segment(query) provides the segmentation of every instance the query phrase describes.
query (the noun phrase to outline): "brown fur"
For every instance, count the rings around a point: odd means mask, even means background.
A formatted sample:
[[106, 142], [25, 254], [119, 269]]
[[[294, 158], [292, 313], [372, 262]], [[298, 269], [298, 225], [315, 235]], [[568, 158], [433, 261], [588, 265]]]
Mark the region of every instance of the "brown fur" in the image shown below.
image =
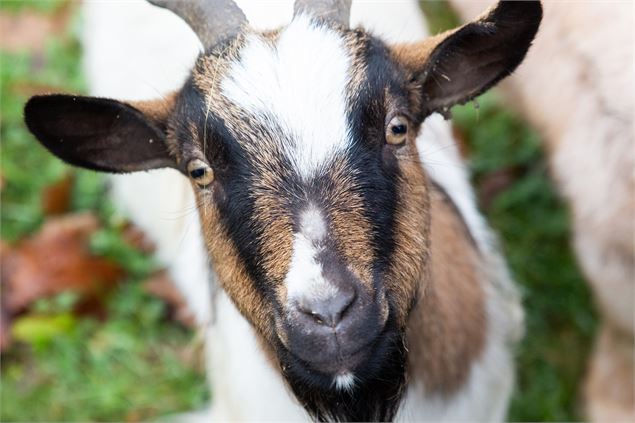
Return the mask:
[[238, 309], [265, 338], [271, 340], [273, 336], [273, 330], [271, 317], [272, 313], [271, 308], [255, 287], [240, 259], [232, 240], [227, 235], [221, 225], [216, 208], [211, 201], [211, 193], [193, 186], [196, 192], [207, 249], [222, 288], [226, 291]]
[[479, 271], [479, 255], [474, 245], [466, 235], [464, 223], [446, 196], [432, 187], [430, 198], [431, 210], [431, 225], [430, 278], [419, 298], [419, 302], [410, 317], [407, 335], [409, 354], [409, 378], [422, 380], [427, 391], [445, 395], [452, 394], [466, 382], [472, 365], [482, 352], [486, 338], [487, 324], [484, 294], [481, 281], [482, 276]]
[[[350, 73], [348, 85], [348, 91], [351, 93], [359, 93], [366, 77], [366, 61], [363, 53], [365, 49], [364, 47], [370, 39], [364, 31], [356, 30], [355, 31], [347, 32], [344, 36], [346, 47], [352, 53], [351, 60]], [[350, 105], [354, 104], [354, 97], [350, 103]]]
[[[162, 96], [161, 98], [149, 100], [133, 101], [128, 102], [128, 104], [140, 111], [150, 120], [155, 124], [164, 129], [175, 107], [179, 93], [178, 91], [173, 91]], [[179, 163], [176, 144], [169, 142], [170, 137], [167, 137], [167, 148], [170, 155], [175, 158], [177, 165]]]
[[427, 280], [426, 268], [429, 263], [430, 229], [429, 201], [426, 175], [422, 169], [414, 141], [416, 130], [412, 130], [406, 145], [397, 151], [401, 176], [398, 182], [398, 203], [396, 207], [395, 228], [396, 237], [392, 268], [386, 279], [386, 290], [392, 294], [393, 301], [396, 306], [397, 320], [400, 327], [406, 327], [408, 313], [418, 292], [422, 287], [418, 284], [423, 281], [424, 286]]
[[155, 123], [158, 123], [162, 125], [166, 122], [173, 111], [179, 92], [170, 92], [158, 99], [139, 101], [131, 101], [127, 103], [142, 112], [145, 116]]
[[329, 193], [325, 193], [328, 197], [328, 202], [331, 206], [329, 213], [334, 239], [339, 248], [339, 252], [351, 266], [354, 274], [363, 282], [367, 289], [372, 289], [372, 266], [374, 259], [371, 236], [371, 227], [364, 214], [364, 207], [362, 198], [355, 190], [355, 184], [348, 175], [346, 163], [339, 159], [334, 165], [334, 171], [331, 176], [334, 182], [335, 190]]
[[[162, 127], [166, 126], [169, 121], [170, 117], [174, 111], [179, 94], [178, 90], [162, 96], [161, 98], [149, 100], [133, 101], [128, 102], [128, 104], [139, 110], [152, 121]], [[166, 143], [169, 154], [175, 159], [177, 166], [180, 162], [182, 155], [176, 142], [173, 142], [174, 138], [171, 134], [170, 128], [167, 128], [167, 132]], [[198, 139], [198, 135], [195, 127], [190, 130], [193, 140]]]
[[421, 65], [427, 62], [428, 59], [436, 46], [438, 46], [447, 36], [456, 31], [457, 30], [452, 30], [415, 42], [406, 42], [394, 45], [392, 49], [393, 54], [397, 62], [401, 63], [408, 69], [417, 71], [421, 69]]

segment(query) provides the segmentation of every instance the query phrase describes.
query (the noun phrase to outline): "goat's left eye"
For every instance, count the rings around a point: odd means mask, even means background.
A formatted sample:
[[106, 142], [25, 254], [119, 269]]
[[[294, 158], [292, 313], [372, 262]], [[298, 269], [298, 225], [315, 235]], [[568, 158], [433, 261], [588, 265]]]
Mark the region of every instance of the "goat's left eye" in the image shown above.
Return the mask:
[[385, 135], [387, 143], [392, 145], [399, 146], [403, 145], [407, 139], [409, 127], [408, 122], [404, 117], [400, 116], [396, 116], [390, 120], [387, 126]]
[[203, 161], [199, 159], [194, 159], [187, 164], [187, 170], [191, 178], [195, 181], [197, 185], [202, 186], [206, 186], [213, 182], [214, 178], [214, 174], [212, 168], [208, 164]]

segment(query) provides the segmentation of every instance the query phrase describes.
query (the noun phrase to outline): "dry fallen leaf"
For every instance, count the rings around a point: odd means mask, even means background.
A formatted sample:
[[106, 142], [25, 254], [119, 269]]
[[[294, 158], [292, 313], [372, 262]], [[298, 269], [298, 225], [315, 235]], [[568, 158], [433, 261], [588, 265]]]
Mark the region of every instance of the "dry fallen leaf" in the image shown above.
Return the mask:
[[3, 306], [0, 310], [0, 351], [4, 351], [10, 346], [12, 341], [11, 332], [11, 317], [8, 312]]
[[0, 12], [0, 50], [12, 52], [27, 50], [32, 51], [39, 51], [44, 48], [47, 40], [54, 34], [60, 34], [66, 28], [73, 13], [79, 2], [73, 1], [66, 2], [52, 14], [43, 14], [32, 10], [24, 9], [17, 13], [4, 11]]
[[127, 223], [123, 229], [122, 234], [123, 239], [131, 246], [140, 251], [147, 254], [151, 253], [155, 251], [155, 245], [143, 231], [131, 223]]
[[172, 311], [174, 319], [186, 326], [191, 328], [195, 327], [196, 323], [195, 317], [188, 307], [185, 299], [176, 287], [165, 270], [156, 273], [143, 283], [143, 287], [146, 292], [165, 301], [170, 307]]
[[35, 236], [19, 242], [16, 246], [3, 248], [0, 256], [2, 281], [3, 305], [11, 315], [24, 309], [38, 299], [71, 290], [86, 298], [94, 298], [102, 295], [122, 278], [123, 271], [118, 265], [107, 259], [92, 255], [89, 248], [89, 238], [99, 227], [99, 221], [94, 215], [87, 213], [69, 215], [49, 219]]
[[73, 174], [69, 173], [59, 181], [45, 188], [42, 193], [42, 209], [45, 215], [57, 215], [65, 213], [70, 209], [71, 197], [74, 178], [73, 179]]

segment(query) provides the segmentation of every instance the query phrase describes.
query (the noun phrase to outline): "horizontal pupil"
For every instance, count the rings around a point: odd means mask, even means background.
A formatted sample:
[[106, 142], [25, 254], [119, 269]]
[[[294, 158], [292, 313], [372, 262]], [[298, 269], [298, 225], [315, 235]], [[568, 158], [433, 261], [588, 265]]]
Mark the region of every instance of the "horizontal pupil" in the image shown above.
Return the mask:
[[205, 168], [199, 168], [192, 170], [190, 173], [191, 177], [196, 179], [201, 177], [204, 176], [205, 172]]
[[403, 124], [399, 125], [396, 125], [392, 127], [392, 130], [393, 134], [399, 135], [400, 134], [405, 134], [407, 131], [407, 126]]

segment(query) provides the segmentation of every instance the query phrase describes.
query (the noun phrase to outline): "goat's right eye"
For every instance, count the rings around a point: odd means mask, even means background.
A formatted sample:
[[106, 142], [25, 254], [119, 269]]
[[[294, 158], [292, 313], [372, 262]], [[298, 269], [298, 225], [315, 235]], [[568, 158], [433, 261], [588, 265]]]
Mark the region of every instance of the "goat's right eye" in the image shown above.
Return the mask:
[[191, 177], [196, 178], [194, 179], [201, 177], [205, 174], [205, 169], [203, 168], [199, 168], [192, 170], [190, 173]]
[[396, 146], [400, 146], [404, 145], [408, 137], [408, 122], [405, 117], [400, 116], [396, 116], [391, 119], [387, 126], [385, 138], [387, 143]]
[[208, 164], [203, 161], [199, 159], [194, 159], [188, 163], [187, 168], [188, 172], [190, 176], [196, 183], [198, 185], [202, 187], [206, 186], [213, 182], [214, 176], [213, 170]]

